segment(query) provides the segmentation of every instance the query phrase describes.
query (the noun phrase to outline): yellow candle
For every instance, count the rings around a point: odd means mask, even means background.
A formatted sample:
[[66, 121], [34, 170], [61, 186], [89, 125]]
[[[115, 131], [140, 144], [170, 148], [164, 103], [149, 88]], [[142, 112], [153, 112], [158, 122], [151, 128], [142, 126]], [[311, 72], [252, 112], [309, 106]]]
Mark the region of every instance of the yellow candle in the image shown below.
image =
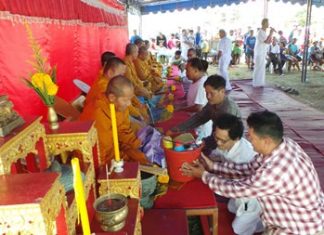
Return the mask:
[[114, 146], [115, 159], [116, 161], [120, 161], [119, 143], [118, 142], [117, 125], [116, 119], [115, 106], [114, 104], [110, 104], [111, 119], [112, 125], [113, 138]]
[[77, 158], [73, 158], [71, 162], [73, 171], [73, 181], [75, 196], [75, 198], [78, 210], [78, 218], [81, 217], [81, 222], [83, 233], [85, 235], [89, 235], [91, 234], [87, 210], [86, 203], [84, 195], [84, 190], [81, 175], [79, 163], [79, 159]]

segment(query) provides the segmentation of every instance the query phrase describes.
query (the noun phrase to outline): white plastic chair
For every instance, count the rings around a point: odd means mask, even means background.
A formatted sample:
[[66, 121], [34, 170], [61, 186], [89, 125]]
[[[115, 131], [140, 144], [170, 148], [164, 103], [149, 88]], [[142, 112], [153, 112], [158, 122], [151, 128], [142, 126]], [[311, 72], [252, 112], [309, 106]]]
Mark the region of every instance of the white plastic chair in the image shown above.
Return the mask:
[[90, 86], [84, 82], [78, 79], [74, 79], [73, 82], [83, 93], [87, 94], [89, 92], [90, 88]]

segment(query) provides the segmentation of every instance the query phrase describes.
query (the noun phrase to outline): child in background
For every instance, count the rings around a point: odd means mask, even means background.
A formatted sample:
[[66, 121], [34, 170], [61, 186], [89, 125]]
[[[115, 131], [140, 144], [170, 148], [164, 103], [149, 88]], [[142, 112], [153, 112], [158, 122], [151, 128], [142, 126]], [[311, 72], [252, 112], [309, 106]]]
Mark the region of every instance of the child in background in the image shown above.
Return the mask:
[[181, 50], [177, 50], [176, 52], [175, 50], [175, 55], [171, 58], [170, 63], [170, 65], [174, 65], [178, 66], [182, 73], [184, 69], [185, 60], [181, 55]]

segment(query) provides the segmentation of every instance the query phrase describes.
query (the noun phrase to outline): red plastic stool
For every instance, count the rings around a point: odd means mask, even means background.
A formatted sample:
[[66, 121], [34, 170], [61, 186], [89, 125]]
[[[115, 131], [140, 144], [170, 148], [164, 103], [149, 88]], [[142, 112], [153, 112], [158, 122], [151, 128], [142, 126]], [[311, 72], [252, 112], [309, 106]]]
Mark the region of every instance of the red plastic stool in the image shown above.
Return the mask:
[[187, 216], [202, 216], [206, 215], [211, 217], [211, 226], [213, 235], [218, 235], [218, 209], [216, 199], [213, 191], [210, 190], [208, 186], [204, 184], [201, 180], [196, 179], [186, 183], [178, 190], [169, 187], [166, 194], [156, 199], [154, 204], [154, 208], [184, 209]]

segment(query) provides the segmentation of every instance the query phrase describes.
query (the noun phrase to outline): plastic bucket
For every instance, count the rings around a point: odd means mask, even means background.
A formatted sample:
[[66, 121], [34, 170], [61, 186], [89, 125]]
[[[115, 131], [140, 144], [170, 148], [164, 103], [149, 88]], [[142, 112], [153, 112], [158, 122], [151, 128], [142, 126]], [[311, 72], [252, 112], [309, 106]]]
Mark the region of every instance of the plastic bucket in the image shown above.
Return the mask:
[[178, 182], [187, 182], [193, 179], [193, 177], [184, 176], [180, 170], [182, 164], [186, 162], [190, 163], [195, 160], [198, 159], [201, 153], [202, 146], [199, 147], [192, 150], [182, 151], [180, 152], [169, 149], [164, 148], [165, 155], [167, 164], [168, 172], [171, 179]]

